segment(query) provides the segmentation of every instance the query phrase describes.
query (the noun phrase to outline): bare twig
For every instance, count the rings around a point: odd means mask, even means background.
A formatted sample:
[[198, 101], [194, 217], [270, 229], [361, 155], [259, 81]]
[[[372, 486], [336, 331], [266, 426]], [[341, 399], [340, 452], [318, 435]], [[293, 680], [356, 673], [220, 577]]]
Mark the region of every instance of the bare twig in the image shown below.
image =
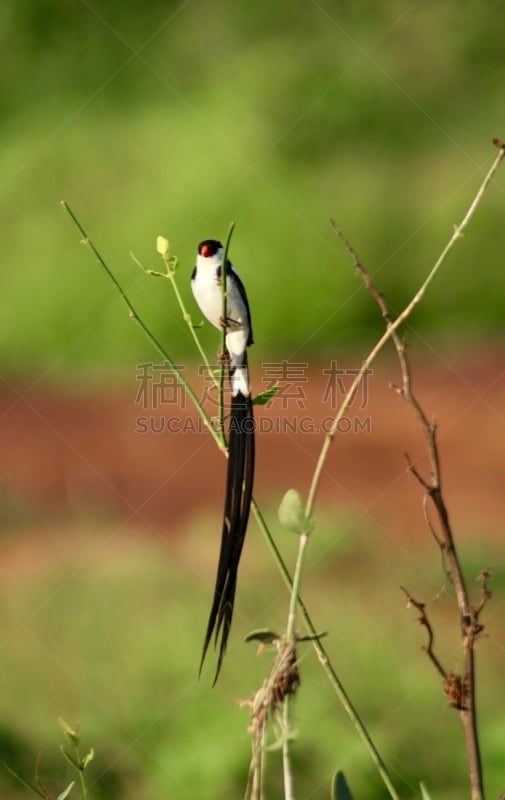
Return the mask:
[[447, 681], [447, 674], [438, 658], [434, 652], [434, 634], [432, 626], [427, 616], [425, 609], [425, 603], [414, 599], [412, 595], [401, 585], [401, 589], [405, 594], [407, 598], [407, 607], [413, 606], [418, 610], [420, 615], [418, 619], [419, 623], [426, 628], [428, 635], [428, 645], [423, 647], [428, 656], [444, 681]]
[[447, 673], [434, 651], [434, 631], [426, 613], [424, 602], [415, 600], [411, 594], [401, 585], [401, 589], [407, 597], [407, 607], [414, 606], [419, 612], [418, 622], [427, 629], [428, 637], [428, 644], [422, 648], [426, 653], [441, 677], [443, 682], [444, 692], [449, 700], [450, 706], [460, 711], [465, 710], [465, 686], [464, 681], [461, 676], [453, 671]]
[[[392, 337], [399, 359], [402, 376], [402, 386], [395, 389], [413, 408], [422, 428], [426, 441], [430, 467], [430, 480], [426, 481], [409, 459], [409, 469], [425, 490], [424, 510], [428, 525], [441, 550], [446, 573], [454, 586], [460, 615], [463, 658], [463, 677], [452, 672], [447, 674], [433, 650], [434, 633], [424, 610], [424, 604], [415, 600], [406, 592], [409, 603], [415, 606], [421, 614], [419, 620], [428, 632], [428, 645], [425, 650], [444, 682], [444, 691], [449, 698], [451, 705], [458, 710], [465, 732], [470, 774], [472, 800], [480, 800], [484, 797], [482, 767], [476, 721], [475, 672], [474, 645], [483, 628], [479, 620], [480, 613], [491, 596], [487, 583], [490, 576], [489, 571], [482, 573], [483, 591], [481, 603], [476, 607], [470, 604], [466, 584], [456, 548], [447, 508], [442, 493], [440, 463], [435, 423], [429, 421], [413, 392], [410, 368], [404, 343], [396, 332], [400, 323], [405, 320], [422, 297], [427, 286], [438, 270], [456, 240], [461, 237], [482, 198], [485, 191], [505, 155], [505, 143], [494, 139], [494, 143], [499, 149], [499, 153], [459, 226], [455, 226], [453, 236], [432, 269], [427, 279], [406, 309], [393, 320], [390, 310], [382, 294], [375, 286], [354, 250], [335, 223], [331, 223], [337, 235], [351, 256], [356, 270], [379, 306], [386, 322], [386, 331], [371, 355], [375, 357], [379, 345]], [[430, 498], [437, 512], [441, 532], [437, 535], [427, 513], [427, 502]], [[365, 363], [368, 367], [371, 361], [370, 355]], [[350, 388], [354, 395], [358, 386]]]
[[[425, 612], [424, 603], [417, 601], [407, 592], [408, 602], [420, 612], [419, 621], [428, 631], [428, 645], [424, 649], [443, 680], [444, 690], [451, 704], [460, 713], [466, 736], [473, 800], [480, 800], [483, 796], [482, 769], [476, 723], [475, 704], [475, 671], [473, 646], [477, 632], [475, 615], [470, 606], [465, 582], [458, 557], [441, 486], [440, 464], [435, 424], [430, 422], [413, 393], [410, 368], [404, 343], [393, 330], [392, 338], [396, 348], [402, 372], [402, 386], [395, 389], [413, 408], [420, 423], [426, 439], [431, 472], [430, 481], [425, 479], [407, 456], [410, 471], [425, 490], [424, 509], [427, 517], [427, 500], [431, 498], [436, 510], [441, 531], [437, 536], [430, 521], [429, 527], [441, 549], [448, 576], [455, 587], [458, 605], [460, 611], [464, 660], [464, 678], [452, 672], [447, 673], [433, 651], [433, 630]], [[373, 284], [367, 272], [352, 250], [351, 252], [356, 269], [363, 278], [366, 287], [377, 301], [388, 326], [392, 324], [391, 313], [382, 295]], [[337, 235], [346, 243], [337, 228]]]
[[39, 752], [37, 755], [35, 767], [35, 775], [36, 783], [41, 793], [47, 800], [51, 800], [51, 796], [43, 784], [40, 775], [39, 769], [42, 758], [42, 752]]
[[[492, 576], [490, 569], [488, 568], [481, 573], [479, 577], [482, 583], [482, 594], [481, 601], [478, 606], [474, 610], [474, 614], [476, 622], [479, 622], [481, 612], [492, 597], [492, 593], [488, 586], [488, 582]], [[484, 630], [483, 624], [479, 633]]]

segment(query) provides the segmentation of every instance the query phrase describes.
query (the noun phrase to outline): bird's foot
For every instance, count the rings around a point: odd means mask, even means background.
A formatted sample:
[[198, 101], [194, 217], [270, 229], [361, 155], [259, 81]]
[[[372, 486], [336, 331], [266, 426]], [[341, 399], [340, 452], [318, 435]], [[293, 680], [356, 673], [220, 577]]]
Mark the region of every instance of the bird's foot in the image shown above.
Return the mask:
[[222, 365], [224, 365], [228, 364], [230, 360], [228, 351], [224, 351], [224, 352], [220, 349], [218, 349], [217, 354], [218, 363]]

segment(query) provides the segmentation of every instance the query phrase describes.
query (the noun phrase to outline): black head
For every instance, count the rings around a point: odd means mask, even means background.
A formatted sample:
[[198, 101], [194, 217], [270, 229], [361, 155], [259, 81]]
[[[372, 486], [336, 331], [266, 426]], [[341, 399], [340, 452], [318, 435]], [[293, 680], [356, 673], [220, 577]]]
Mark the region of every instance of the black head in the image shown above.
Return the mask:
[[222, 246], [221, 242], [215, 240], [209, 239], [201, 242], [198, 247], [198, 253], [206, 258], [215, 255]]

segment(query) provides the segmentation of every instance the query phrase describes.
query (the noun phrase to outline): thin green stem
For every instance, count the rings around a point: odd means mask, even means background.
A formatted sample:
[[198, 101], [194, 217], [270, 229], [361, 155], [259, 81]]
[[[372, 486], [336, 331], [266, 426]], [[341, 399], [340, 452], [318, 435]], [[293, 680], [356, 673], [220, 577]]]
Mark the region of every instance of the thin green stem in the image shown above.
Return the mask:
[[227, 263], [229, 247], [235, 226], [235, 222], [231, 222], [225, 243], [221, 271], [222, 312], [221, 315], [222, 322], [221, 341], [221, 359], [219, 377], [219, 382], [218, 403], [219, 409], [218, 413], [219, 423], [219, 428], [225, 441], [224, 426], [224, 395], [225, 373], [226, 336], [227, 328]]
[[224, 449], [220, 436], [214, 428], [210, 419], [199, 402], [198, 398], [191, 387], [164, 348], [137, 313], [126, 293], [108, 266], [98, 250], [67, 203], [62, 200], [62, 204], [83, 237], [83, 243], [90, 248], [99, 263], [120, 294], [129, 311], [130, 318], [134, 319], [159, 354], [180, 383], [195, 406], [205, 425], [221, 450]]
[[291, 756], [291, 718], [292, 696], [288, 693], [284, 699], [283, 708], [282, 755], [283, 772], [284, 800], [295, 800], [294, 779]]
[[167, 276], [170, 280], [184, 319], [187, 324], [199, 353], [206, 368], [208, 374], [212, 380], [216, 388], [218, 387], [218, 382], [215, 376], [215, 373], [211, 366], [209, 361], [197, 335], [193, 324], [191, 315], [187, 312], [177, 285], [174, 271], [168, 271]]
[[[167, 276], [170, 280], [178, 303], [180, 307], [183, 317], [187, 324], [191, 332], [193, 339], [207, 371], [207, 373], [213, 382], [215, 389], [220, 393], [221, 382], [216, 377], [215, 371], [213, 370], [197, 335], [193, 325], [191, 315], [187, 312], [178, 288], [175, 276], [175, 270], [167, 269]], [[218, 434], [221, 439], [221, 449], [226, 449], [226, 439], [224, 429], [222, 415], [219, 416]]]
[[[292, 706], [291, 697], [288, 693], [284, 699], [283, 714], [283, 739], [282, 743], [284, 786], [284, 800], [294, 800], [294, 781], [291, 758], [291, 712]], [[306, 532], [299, 534], [299, 543], [297, 557], [292, 581], [286, 633], [286, 638], [289, 642], [295, 638], [296, 613], [305, 552], [309, 536]]]
[[[79, 772], [80, 781], [83, 800], [88, 800], [88, 792], [87, 785], [84, 772], [84, 767], [80, 766], [78, 770]], [[79, 746], [74, 747], [76, 759], [77, 764], [81, 765], [82, 763], [79, 751]]]
[[307, 533], [302, 533], [299, 537], [299, 544], [295, 568], [293, 576], [286, 634], [288, 639], [292, 639], [295, 633], [295, 628], [297, 601], [303, 568], [304, 556], [309, 537]]
[[6, 772], [10, 774], [15, 780], [31, 792], [44, 800], [47, 800], [46, 795], [41, 791], [34, 785], [16, 773], [7, 763], [0, 759], [0, 766], [4, 768]]
[[[301, 595], [297, 594], [297, 602], [301, 618], [309, 634], [312, 638], [312, 643], [319, 661], [329, 680], [332, 687], [349, 717], [356, 731], [363, 742], [384, 784], [393, 800], [400, 800], [387, 768], [373, 742], [365, 726], [331, 663], [329, 656], [317, 633]], [[259, 507], [253, 498], [251, 507], [257, 523], [265, 538], [286, 586], [292, 594], [293, 583], [290, 574]]]

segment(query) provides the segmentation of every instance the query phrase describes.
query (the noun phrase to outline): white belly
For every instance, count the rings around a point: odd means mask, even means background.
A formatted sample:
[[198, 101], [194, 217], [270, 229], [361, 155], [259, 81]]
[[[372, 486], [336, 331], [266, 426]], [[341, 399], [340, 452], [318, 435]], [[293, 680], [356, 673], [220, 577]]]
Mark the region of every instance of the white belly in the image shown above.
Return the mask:
[[193, 292], [196, 302], [204, 315], [216, 328], [221, 328], [220, 320], [222, 315], [222, 297], [221, 286], [219, 285], [214, 271], [199, 269], [198, 275], [198, 279], [191, 282]]

